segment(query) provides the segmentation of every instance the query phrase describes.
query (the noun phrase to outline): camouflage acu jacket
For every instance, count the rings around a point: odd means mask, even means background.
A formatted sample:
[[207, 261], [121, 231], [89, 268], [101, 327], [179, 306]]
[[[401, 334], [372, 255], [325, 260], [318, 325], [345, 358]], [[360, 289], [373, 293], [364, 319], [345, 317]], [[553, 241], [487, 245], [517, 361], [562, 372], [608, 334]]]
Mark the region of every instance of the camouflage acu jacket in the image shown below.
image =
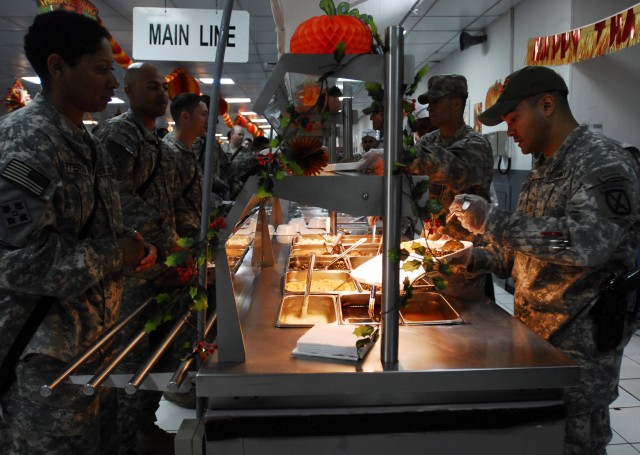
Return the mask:
[[230, 193], [231, 199], [235, 199], [249, 177], [255, 173], [257, 169], [257, 162], [256, 153], [253, 151], [244, 147], [242, 147], [232, 154], [233, 155], [228, 155], [228, 161], [226, 169], [227, 182], [230, 188]]
[[[203, 181], [203, 173], [201, 164], [198, 160], [194, 148], [188, 148], [173, 135], [166, 135], [163, 141], [175, 155], [178, 168], [177, 176], [179, 184], [175, 207], [176, 222], [178, 235], [182, 237], [195, 237], [199, 231], [201, 218], [202, 191]], [[199, 142], [198, 146], [202, 146]]]
[[[116, 239], [123, 233], [122, 216], [114, 167], [106, 151], [88, 132], [69, 123], [45, 97], [38, 95], [29, 105], [0, 119], [0, 265], [0, 358], [4, 355], [27, 316], [44, 295], [57, 298], [23, 354], [39, 353], [67, 362], [83, 351], [116, 322], [120, 308], [122, 256]], [[83, 239], [79, 238], [84, 225], [91, 219], [94, 205], [98, 203], [88, 236]]]
[[485, 250], [474, 251], [474, 269], [489, 268], [505, 277], [511, 269], [516, 285], [514, 296], [515, 316], [546, 340], [564, 323], [598, 295], [600, 286], [612, 270], [629, 270], [633, 268], [638, 240], [640, 185], [637, 166], [632, 156], [614, 141], [591, 132], [584, 124], [572, 132], [557, 151], [549, 158], [540, 158], [534, 165], [528, 180], [522, 187], [516, 212], [512, 214], [496, 209], [487, 222], [485, 239], [492, 244]]
[[[146, 128], [139, 117], [131, 109], [123, 114], [99, 124], [94, 130], [94, 134], [102, 140], [112, 157], [117, 172], [125, 224], [139, 230], [144, 238], [158, 247], [160, 256], [164, 257], [177, 239], [174, 203], [179, 193], [176, 157], [161, 140], [154, 130]], [[154, 176], [152, 171], [157, 164], [158, 168]], [[147, 186], [147, 181], [153, 175], [152, 179]]]
[[[490, 195], [490, 189], [493, 173], [493, 154], [489, 142], [480, 134], [467, 125], [463, 125], [454, 135], [451, 140], [443, 140], [438, 129], [422, 137], [416, 147], [418, 151], [418, 156], [408, 169], [415, 174], [428, 175], [430, 180], [430, 197], [439, 200], [446, 211], [456, 195], [461, 193], [481, 195], [489, 201]], [[457, 239], [473, 240], [474, 236], [461, 226], [456, 217], [443, 229], [443, 233]]]

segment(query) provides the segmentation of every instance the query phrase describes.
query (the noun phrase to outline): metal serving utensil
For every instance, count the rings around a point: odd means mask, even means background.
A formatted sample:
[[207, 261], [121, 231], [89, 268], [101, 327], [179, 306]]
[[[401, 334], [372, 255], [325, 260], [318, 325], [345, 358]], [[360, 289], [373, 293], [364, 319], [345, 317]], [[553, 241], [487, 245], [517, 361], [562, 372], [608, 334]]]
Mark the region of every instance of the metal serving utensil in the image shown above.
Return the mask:
[[[352, 265], [349, 257], [345, 255], [344, 260], [350, 275], [350, 277], [353, 271]], [[353, 279], [352, 280], [356, 287], [357, 292], [363, 292], [363, 289], [361, 285], [357, 280]], [[341, 250], [344, 251], [344, 246], [341, 244], [339, 245]]]
[[301, 319], [306, 319], [308, 312], [308, 306], [310, 290], [311, 287], [313, 270], [315, 266], [316, 255], [313, 252], [310, 257], [309, 268], [307, 273], [305, 290], [304, 292], [301, 310]]
[[361, 238], [357, 241], [350, 247], [345, 250], [334, 259], [326, 265], [325, 265], [324, 269], [328, 271], [329, 267], [339, 260], [343, 258], [350, 252], [359, 246], [363, 243], [367, 241], [367, 238]]

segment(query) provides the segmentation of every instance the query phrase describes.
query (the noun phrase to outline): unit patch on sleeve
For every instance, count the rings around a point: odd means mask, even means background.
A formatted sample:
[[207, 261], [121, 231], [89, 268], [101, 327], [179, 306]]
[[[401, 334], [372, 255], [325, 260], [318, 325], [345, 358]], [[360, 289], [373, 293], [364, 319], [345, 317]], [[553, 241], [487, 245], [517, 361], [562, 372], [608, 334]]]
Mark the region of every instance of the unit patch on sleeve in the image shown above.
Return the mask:
[[13, 201], [0, 205], [0, 216], [7, 227], [12, 228], [30, 222], [31, 218], [27, 205], [21, 200], [17, 201]]
[[45, 189], [50, 185], [50, 179], [38, 171], [27, 164], [19, 160], [14, 158], [7, 165], [0, 175], [4, 178], [13, 182], [32, 192], [38, 196], [43, 196]]

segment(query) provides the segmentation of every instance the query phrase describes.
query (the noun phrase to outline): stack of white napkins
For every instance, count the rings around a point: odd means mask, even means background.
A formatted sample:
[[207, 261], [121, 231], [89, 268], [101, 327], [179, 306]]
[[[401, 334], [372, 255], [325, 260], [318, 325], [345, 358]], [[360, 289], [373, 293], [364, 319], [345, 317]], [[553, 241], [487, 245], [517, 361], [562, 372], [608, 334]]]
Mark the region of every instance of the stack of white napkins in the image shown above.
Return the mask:
[[346, 360], [358, 360], [364, 358], [366, 353], [374, 343], [371, 342], [359, 349], [355, 346], [358, 340], [358, 336], [353, 333], [356, 327], [351, 325], [323, 324], [316, 324], [305, 333], [297, 342], [297, 347], [292, 351], [292, 355], [305, 356], [321, 357]]

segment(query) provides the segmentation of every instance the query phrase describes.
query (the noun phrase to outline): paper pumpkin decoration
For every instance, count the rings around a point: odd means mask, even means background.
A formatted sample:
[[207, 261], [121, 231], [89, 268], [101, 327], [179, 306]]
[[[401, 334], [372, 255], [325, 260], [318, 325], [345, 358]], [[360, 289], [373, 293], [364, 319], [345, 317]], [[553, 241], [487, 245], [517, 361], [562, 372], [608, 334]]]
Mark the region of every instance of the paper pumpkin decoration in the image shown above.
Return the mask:
[[180, 93], [188, 93], [201, 94], [200, 89], [197, 81], [183, 68], [181, 66], [165, 77], [166, 83], [167, 81], [169, 98], [172, 99]]
[[485, 110], [492, 106], [496, 102], [500, 95], [502, 91], [503, 87], [502, 83], [500, 81], [496, 81], [493, 85], [490, 86], [487, 92], [485, 100]]
[[349, 5], [345, 2], [341, 3], [337, 11], [332, 0], [322, 0], [319, 7], [325, 11], [326, 15], [312, 17], [302, 22], [295, 30], [290, 40], [290, 52], [305, 54], [332, 54], [341, 41], [345, 46], [344, 54], [359, 54], [372, 52], [373, 37], [369, 26], [353, 15], [349, 14]]
[[[292, 162], [300, 168], [302, 175], [308, 176], [317, 175], [328, 163], [328, 156], [323, 149], [321, 144], [317, 139], [303, 136], [298, 136], [288, 141], [286, 152], [288, 162]], [[289, 173], [296, 174], [296, 171], [286, 164], [285, 168]]]
[[31, 100], [30, 96], [26, 90], [17, 78], [14, 83], [5, 96], [4, 100], [4, 104], [8, 112], [18, 109], [27, 105]]

